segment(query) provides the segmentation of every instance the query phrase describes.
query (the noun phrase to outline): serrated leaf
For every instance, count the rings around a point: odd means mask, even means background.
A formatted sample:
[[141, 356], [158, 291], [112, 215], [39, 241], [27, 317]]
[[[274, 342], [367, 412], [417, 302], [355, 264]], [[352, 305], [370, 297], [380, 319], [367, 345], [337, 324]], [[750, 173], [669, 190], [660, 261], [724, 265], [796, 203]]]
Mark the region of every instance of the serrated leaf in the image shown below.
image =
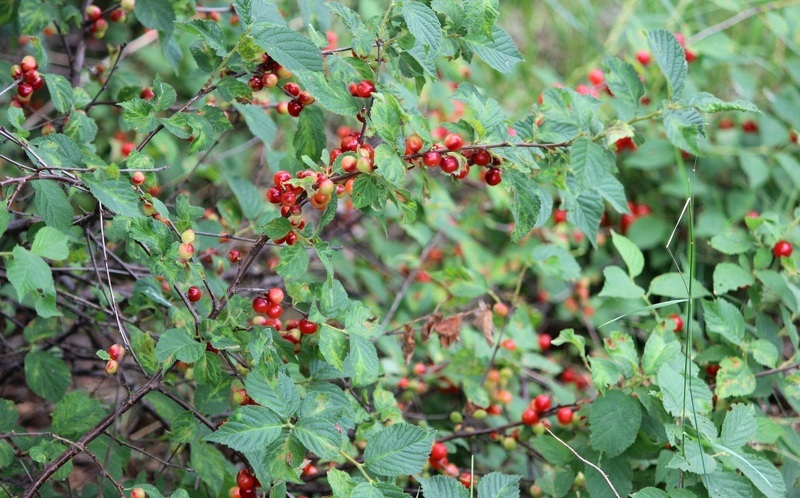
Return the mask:
[[73, 391], [63, 397], [56, 405], [53, 411], [52, 417], [53, 423], [53, 430], [58, 434], [65, 437], [71, 437], [81, 435], [89, 430], [104, 417], [105, 410], [98, 400], [90, 396], [85, 391]]
[[257, 45], [263, 49], [277, 62], [290, 71], [295, 72], [314, 72], [321, 73], [324, 69], [321, 55], [319, 49], [310, 39], [291, 29], [262, 22], [252, 24], [252, 36]]
[[469, 491], [454, 478], [441, 475], [436, 475], [432, 477], [423, 477], [418, 479], [422, 485], [422, 489], [426, 498], [469, 498]]
[[758, 489], [762, 493], [768, 498], [781, 498], [786, 496], [786, 488], [784, 480], [780, 473], [773, 464], [761, 457], [744, 452], [738, 452], [734, 450], [712, 442], [711, 446], [719, 451], [723, 451], [730, 456], [730, 460], [731, 464], [744, 474]]
[[349, 357], [353, 368], [353, 385], [357, 387], [364, 386], [374, 383], [378, 379], [379, 371], [379, 363], [376, 349], [372, 342], [368, 339], [359, 335], [350, 335], [350, 353]]
[[128, 101], [118, 103], [118, 105], [123, 108], [122, 115], [122, 130], [135, 130], [141, 133], [147, 133], [153, 131], [158, 127], [159, 123], [152, 103], [140, 98], [135, 98]]
[[[392, 144], [397, 144], [398, 138], [402, 136], [400, 107], [395, 97], [389, 94], [376, 94], [373, 101], [373, 105], [370, 114], [375, 131], [386, 143], [387, 147]], [[380, 170], [380, 164], [376, 162]]]
[[677, 341], [665, 342], [663, 338], [656, 334], [651, 334], [646, 343], [642, 358], [642, 370], [647, 375], [651, 375], [656, 374], [662, 365], [681, 354], [681, 349], [680, 345]]
[[128, 182], [121, 180], [111, 180], [97, 181], [87, 176], [83, 176], [83, 180], [93, 195], [108, 209], [120, 215], [133, 218], [141, 217], [139, 206], [141, 202], [136, 191], [132, 190]]
[[68, 199], [62, 188], [55, 181], [47, 180], [39, 180], [30, 183], [33, 187], [35, 194], [34, 202], [36, 209], [47, 225], [56, 229], [64, 233], [67, 233], [72, 224], [72, 208]]
[[755, 284], [755, 280], [752, 274], [737, 264], [733, 263], [724, 262], [719, 264], [714, 268], [713, 279], [713, 291], [715, 295], [719, 295]]
[[477, 485], [478, 498], [520, 498], [520, 476], [514, 475], [506, 475], [499, 472], [491, 472], [480, 479]]
[[281, 15], [276, 5], [266, 0], [233, 0], [232, 3], [243, 24], [249, 25], [255, 22], [270, 23], [281, 26], [285, 26], [285, 21]]
[[344, 361], [349, 352], [349, 343], [347, 337], [341, 332], [326, 324], [322, 324], [319, 336], [319, 348], [322, 355], [328, 363], [338, 370], [344, 371]]
[[751, 251], [755, 248], [750, 234], [743, 230], [735, 228], [732, 228], [719, 233], [711, 238], [709, 242], [714, 249], [728, 255], [733, 255], [745, 253]]
[[[688, 294], [688, 282], [684, 283], [686, 277], [676, 272], [660, 274], [652, 280], [650, 284], [649, 293], [660, 296], [672, 298], [687, 298]], [[702, 285], [701, 283], [695, 280], [692, 286], [692, 298], [700, 298], [709, 296], [710, 294]]]
[[323, 458], [328, 459], [335, 457], [338, 453], [338, 451], [342, 438], [340, 433], [330, 419], [323, 417], [305, 417], [298, 421], [293, 430], [293, 435], [311, 452]]
[[[690, 390], [694, 400], [693, 404], [688, 403], [689, 393], [684, 397], [684, 387], [689, 385], [682, 371], [677, 370], [669, 363], [664, 363], [659, 369], [656, 381], [662, 393], [664, 408], [675, 417], [682, 417], [688, 414], [684, 412], [684, 408], [690, 412], [693, 406], [698, 414], [704, 414], [709, 413], [712, 407], [712, 394], [707, 385], [696, 377], [692, 377]], [[686, 405], [683, 400], [687, 400]]]
[[535, 227], [538, 219], [541, 208], [541, 202], [538, 192], [539, 188], [537, 183], [533, 179], [526, 175], [515, 170], [507, 170], [504, 176], [513, 189], [515, 196], [511, 207], [514, 218], [514, 228], [511, 235], [512, 242], [517, 243]]
[[218, 56], [222, 56], [226, 55], [227, 51], [224, 35], [216, 21], [205, 19], [193, 19], [193, 20], [175, 23], [177, 27], [191, 34], [201, 37], [211, 48], [215, 50]]
[[665, 491], [652, 487], [646, 487], [631, 495], [631, 498], [671, 498]]
[[409, 474], [415, 474], [421, 471], [430, 453], [435, 432], [421, 427], [403, 423], [398, 423], [385, 428], [370, 438], [365, 449], [364, 458], [365, 464], [368, 470], [382, 476], [392, 477]]
[[731, 471], [726, 470], [719, 466], [714, 472], [707, 475], [702, 481], [709, 491], [709, 498], [751, 498], [753, 495], [753, 490], [747, 479]]
[[291, 280], [299, 278], [304, 275], [307, 269], [309, 261], [309, 257], [305, 246], [300, 243], [294, 244], [296, 245], [283, 247], [280, 252], [280, 261], [275, 270], [278, 274], [282, 276], [287, 280]]
[[746, 396], [752, 393], [756, 388], [756, 380], [754, 375], [743, 359], [736, 357], [727, 357], [719, 363], [720, 369], [717, 374], [716, 379], [716, 393], [719, 398], [726, 398], [740, 396]]
[[765, 339], [758, 339], [751, 342], [748, 346], [748, 350], [759, 364], [772, 368], [776, 367], [779, 356], [778, 348], [771, 342]]
[[585, 362], [586, 356], [585, 350], [586, 348], [586, 341], [584, 337], [577, 335], [573, 329], [565, 329], [560, 331], [559, 336], [551, 341], [553, 345], [572, 344], [577, 348], [580, 355]]
[[708, 474], [714, 472], [717, 467], [717, 462], [712, 456], [706, 453], [701, 445], [696, 439], [686, 437], [684, 453], [675, 453], [667, 465], [668, 468], [681, 469], [681, 470], [697, 474]]
[[227, 182], [234, 194], [238, 202], [244, 216], [249, 220], [253, 220], [257, 219], [263, 210], [264, 205], [261, 194], [251, 181], [237, 176], [226, 176]]
[[223, 444], [237, 451], [249, 451], [253, 449], [266, 447], [278, 439], [283, 429], [283, 423], [274, 413], [265, 407], [255, 406], [243, 406], [238, 409], [228, 418], [227, 422], [213, 433], [205, 437], [205, 441]]
[[419, 46], [419, 52], [427, 59], [433, 59], [439, 52], [442, 42], [442, 31], [441, 26], [435, 12], [423, 3], [411, 0], [403, 3], [402, 8], [402, 14], [408, 29], [415, 38], [415, 48]]
[[19, 246], [15, 246], [12, 251], [12, 259], [7, 263], [6, 276], [16, 291], [18, 300], [21, 302], [26, 295], [30, 293], [38, 295], [40, 291], [47, 295], [55, 295], [55, 289], [51, 269], [41, 257]]
[[158, 361], [164, 363], [171, 363], [176, 360], [188, 363], [192, 363], [199, 359], [205, 350], [206, 346], [194, 339], [193, 335], [186, 330], [177, 328], [167, 330], [159, 339], [155, 349], [155, 356]]
[[736, 403], [727, 413], [724, 420], [721, 433], [721, 440], [723, 445], [735, 449], [741, 447], [755, 437], [757, 428], [753, 407], [740, 403]]
[[501, 27], [495, 26], [492, 30], [492, 37], [476, 35], [471, 35], [463, 39], [468, 48], [471, 50], [485, 61], [492, 68], [502, 73], [507, 73], [511, 72], [516, 64], [523, 61], [523, 59], [512, 39]]
[[311, 106], [304, 109], [298, 119], [297, 129], [293, 138], [293, 144], [295, 151], [295, 157], [301, 160], [303, 156], [307, 156], [315, 163], [319, 161], [322, 153], [326, 145], [325, 126], [323, 113], [318, 106]]
[[328, 82], [324, 74], [304, 72], [296, 75], [300, 82], [301, 86], [311, 93], [319, 104], [327, 110], [334, 113], [342, 115], [356, 115], [361, 111], [361, 106], [354, 97], [350, 95], [347, 89], [347, 85], [342, 82]]
[[605, 208], [601, 196], [593, 190], [585, 190], [577, 195], [569, 195], [567, 199], [568, 221], [579, 228], [587, 237], [590, 242], [593, 246], [597, 244], [597, 236], [601, 219]]
[[282, 238], [287, 235], [292, 228], [291, 224], [288, 219], [280, 216], [269, 221], [267, 224], [262, 227], [263, 233], [273, 240]]
[[605, 70], [605, 80], [608, 87], [614, 95], [614, 101], [619, 112], [620, 118], [627, 121], [633, 118], [636, 114], [640, 105], [640, 100], [644, 93], [644, 86], [635, 69], [632, 65], [615, 57], [608, 57], [603, 61], [603, 66]]
[[72, 86], [66, 78], [62, 76], [54, 74], [44, 74], [42, 75], [47, 85], [51, 100], [55, 108], [62, 114], [66, 114], [71, 108], [74, 102]]
[[246, 378], [245, 385], [248, 395], [260, 405], [270, 408], [283, 418], [288, 418], [294, 415], [300, 405], [300, 393], [291, 378], [283, 372], [279, 372], [272, 378], [268, 379], [265, 371], [261, 369], [254, 369]]
[[162, 31], [168, 34], [172, 33], [175, 14], [171, 3], [160, 0], [137, 0], [134, 11], [137, 19], [145, 27]]
[[37, 232], [31, 247], [31, 252], [39, 256], [53, 260], [61, 260], [65, 259], [69, 256], [68, 239], [66, 235], [51, 227], [43, 227]]
[[687, 102], [687, 106], [693, 107], [702, 112], [709, 113], [714, 113], [728, 111], [759, 112], [758, 108], [752, 103], [747, 101], [741, 100], [730, 102], [725, 102], [710, 94], [705, 92], [699, 92], [690, 96]]
[[699, 148], [700, 141], [705, 137], [704, 126], [704, 118], [697, 110], [690, 108], [672, 110], [668, 109], [664, 111], [663, 118], [664, 130], [670, 142], [680, 149], [691, 153], [698, 156], [702, 154]]
[[684, 50], [680, 45], [673, 34], [663, 29], [659, 29], [646, 32], [647, 36], [648, 44], [657, 64], [668, 81], [673, 96], [679, 95], [681, 91], [688, 72], [688, 66]]
[[632, 397], [617, 390], [612, 390], [592, 401], [589, 419], [590, 439], [592, 443], [592, 447], [604, 453], [609, 457], [614, 457], [623, 453], [636, 439], [642, 420], [641, 408], [639, 402]]
[[55, 403], [63, 398], [72, 380], [71, 372], [67, 364], [61, 359], [48, 352], [42, 351], [34, 351], [26, 355], [24, 361], [25, 381], [33, 392], [39, 396]]
[[632, 242], [626, 237], [617, 233], [612, 230], [611, 232], [613, 244], [628, 267], [628, 274], [633, 278], [641, 274], [644, 267], [644, 257], [642, 251]]
[[745, 333], [745, 327], [744, 318], [736, 306], [723, 299], [718, 299], [714, 301], [702, 301], [703, 312], [707, 330], [714, 333], [718, 334], [727, 341], [736, 346], [741, 346]]
[[598, 295], [602, 297], [607, 297], [625, 299], [640, 299], [645, 295], [645, 291], [633, 282], [630, 276], [617, 266], [609, 266], [603, 269], [603, 273], [605, 280], [604, 287]]
[[235, 108], [242, 114], [249, 129], [252, 134], [262, 140], [265, 146], [270, 147], [275, 137], [277, 129], [274, 122], [267, 113], [265, 109], [260, 106], [255, 105], [234, 103]]

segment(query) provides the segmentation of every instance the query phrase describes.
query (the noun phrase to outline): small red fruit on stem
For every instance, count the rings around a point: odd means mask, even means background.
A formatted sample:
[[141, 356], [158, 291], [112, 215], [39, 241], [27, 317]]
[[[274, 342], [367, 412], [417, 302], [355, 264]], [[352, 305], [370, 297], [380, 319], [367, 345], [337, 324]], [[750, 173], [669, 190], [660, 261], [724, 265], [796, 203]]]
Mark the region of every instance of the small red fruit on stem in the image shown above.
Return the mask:
[[523, 424], [528, 426], [532, 426], [537, 423], [539, 419], [539, 415], [537, 411], [533, 409], [529, 408], [522, 412], [521, 420]]
[[457, 134], [451, 133], [446, 136], [444, 142], [445, 147], [451, 151], [455, 151], [460, 150], [463, 145], [463, 140], [461, 136]]
[[544, 394], [540, 394], [535, 397], [533, 401], [533, 405], [535, 409], [539, 412], [543, 412], [550, 408], [551, 404], [551, 399], [548, 395]]
[[557, 419], [560, 424], [565, 425], [570, 424], [573, 420], [574, 415], [572, 409], [568, 407], [561, 407], [557, 412]]
[[117, 360], [112, 359], [107, 362], [105, 369], [105, 373], [109, 375], [113, 375], [117, 373], [119, 368], [119, 364]]
[[429, 459], [433, 461], [438, 461], [443, 459], [447, 457], [448, 452], [447, 448], [444, 444], [439, 442], [435, 442], [432, 447]]
[[668, 316], [668, 318], [672, 320], [674, 322], [674, 326], [673, 330], [675, 333], [679, 333], [683, 330], [684, 324], [683, 320], [681, 316], [673, 313]]
[[107, 351], [112, 360], [121, 361], [125, 353], [125, 349], [122, 345], [118, 344], [113, 344]]
[[195, 286], [192, 286], [188, 289], [187, 294], [187, 299], [191, 302], [195, 302], [199, 301], [202, 297], [202, 292], [199, 288]]
[[788, 241], [784, 240], [778, 240], [774, 245], [772, 249], [773, 254], [777, 258], [786, 257], [790, 257], [793, 252], [793, 247]]
[[552, 338], [549, 334], [540, 334], [538, 338], [538, 342], [539, 346], [542, 351], [547, 351], [549, 350], [551, 346]]

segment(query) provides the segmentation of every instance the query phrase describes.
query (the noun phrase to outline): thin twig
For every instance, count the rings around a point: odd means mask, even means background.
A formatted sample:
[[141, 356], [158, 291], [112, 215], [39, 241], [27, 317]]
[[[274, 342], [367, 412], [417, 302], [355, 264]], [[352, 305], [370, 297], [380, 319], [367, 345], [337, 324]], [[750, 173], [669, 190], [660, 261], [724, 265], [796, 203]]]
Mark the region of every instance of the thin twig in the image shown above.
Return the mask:
[[577, 458], [597, 471], [601, 475], [617, 498], [621, 498], [619, 494], [612, 483], [607, 475], [601, 468], [589, 461], [584, 458], [580, 455], [571, 447], [565, 442], [557, 436], [548, 428], [545, 430], [560, 443], [572, 452]]
[[704, 29], [687, 39], [689, 44], [697, 43], [701, 40], [735, 25], [751, 17], [770, 11], [779, 9], [790, 6], [797, 5], [800, 1], [795, 0], [789, 1], [777, 1], [752, 7], [744, 10], [721, 22]]

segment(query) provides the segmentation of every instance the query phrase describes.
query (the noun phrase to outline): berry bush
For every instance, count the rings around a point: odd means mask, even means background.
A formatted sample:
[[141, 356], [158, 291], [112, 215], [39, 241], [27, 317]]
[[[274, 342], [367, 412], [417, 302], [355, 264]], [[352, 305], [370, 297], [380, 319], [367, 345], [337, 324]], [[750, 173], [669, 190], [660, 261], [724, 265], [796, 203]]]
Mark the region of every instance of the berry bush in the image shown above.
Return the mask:
[[432, 498], [604, 497], [800, 497], [800, 466], [798, 349], [800, 209], [798, 9], [780, 1], [740, 9], [721, 2], [683, 3], [666, 12], [662, 4], [609, 3], [614, 20], [596, 6], [575, 2], [524, 3], [466, 0], [331, 2], [144, 0], [133, 1], [0, 0], [0, 261], [0, 496]]

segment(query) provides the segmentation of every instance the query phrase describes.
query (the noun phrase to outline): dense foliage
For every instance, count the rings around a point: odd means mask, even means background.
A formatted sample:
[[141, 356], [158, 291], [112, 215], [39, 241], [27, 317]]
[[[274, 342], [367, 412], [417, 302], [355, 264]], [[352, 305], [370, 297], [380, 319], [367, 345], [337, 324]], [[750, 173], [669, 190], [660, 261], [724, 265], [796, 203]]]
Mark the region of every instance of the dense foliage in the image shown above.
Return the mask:
[[[0, 1], [0, 34], [6, 59], [0, 62], [0, 238], [1, 277], [0, 496], [68, 496], [467, 497], [570, 496], [654, 498], [800, 496], [798, 316], [800, 312], [797, 133], [800, 123], [799, 75], [796, 10], [778, 1], [735, 13], [696, 11], [620, 5], [604, 46], [585, 20], [598, 13], [548, 1], [551, 17], [534, 29], [548, 36], [564, 35], [564, 47], [544, 41], [534, 54], [524, 20], [533, 18], [530, 6], [485, 1], [289, 2], [238, 0], [203, 6], [189, 0], [124, 0], [120, 3], [61, 0]], [[553, 65], [535, 62], [543, 54], [570, 49]], [[744, 26], [757, 15], [774, 33]], [[680, 18], [696, 36], [675, 32]]]

